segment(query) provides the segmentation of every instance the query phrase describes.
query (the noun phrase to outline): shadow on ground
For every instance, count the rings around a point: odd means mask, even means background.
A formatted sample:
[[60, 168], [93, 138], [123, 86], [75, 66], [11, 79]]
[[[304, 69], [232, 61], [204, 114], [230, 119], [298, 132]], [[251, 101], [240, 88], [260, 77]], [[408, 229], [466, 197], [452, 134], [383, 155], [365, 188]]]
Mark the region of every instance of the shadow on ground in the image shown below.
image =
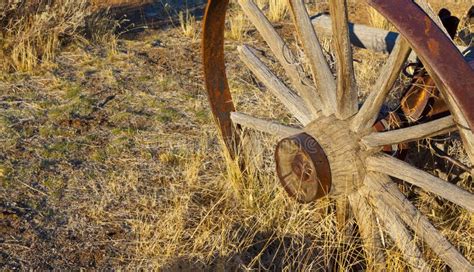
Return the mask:
[[345, 246], [335, 247], [329, 251], [333, 253], [328, 256], [328, 252], [324, 252], [319, 242], [309, 237], [300, 237], [289, 235], [275, 239], [276, 234], [269, 232], [260, 232], [255, 236], [251, 245], [241, 252], [230, 256], [216, 256], [212, 262], [206, 264], [199, 260], [191, 258], [183, 257], [178, 258], [162, 268], [162, 271], [172, 272], [179, 271], [277, 271], [296, 271], [301, 269], [311, 271], [338, 271], [342, 269], [346, 271], [364, 271], [366, 267], [364, 261], [350, 258], [342, 262], [338, 256], [338, 252], [345, 251], [359, 251], [362, 249], [350, 248]]
[[150, 1], [144, 1], [147, 3], [131, 5], [124, 4], [111, 8], [110, 10], [113, 15], [121, 24], [121, 32], [133, 33], [140, 32], [147, 28], [164, 28], [178, 24], [179, 24], [179, 16], [181, 12], [185, 16], [192, 16], [199, 20], [203, 17], [206, 3], [206, 0], [154, 0]]

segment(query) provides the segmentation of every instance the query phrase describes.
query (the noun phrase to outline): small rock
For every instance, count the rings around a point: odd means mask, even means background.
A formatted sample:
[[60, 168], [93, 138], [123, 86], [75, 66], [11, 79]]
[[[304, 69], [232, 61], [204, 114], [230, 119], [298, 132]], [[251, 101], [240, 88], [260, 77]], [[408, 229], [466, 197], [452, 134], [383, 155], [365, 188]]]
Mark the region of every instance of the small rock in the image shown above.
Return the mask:
[[165, 46], [163, 42], [159, 40], [154, 40], [156, 41], [153, 41], [151, 45], [154, 47], [165, 48]]

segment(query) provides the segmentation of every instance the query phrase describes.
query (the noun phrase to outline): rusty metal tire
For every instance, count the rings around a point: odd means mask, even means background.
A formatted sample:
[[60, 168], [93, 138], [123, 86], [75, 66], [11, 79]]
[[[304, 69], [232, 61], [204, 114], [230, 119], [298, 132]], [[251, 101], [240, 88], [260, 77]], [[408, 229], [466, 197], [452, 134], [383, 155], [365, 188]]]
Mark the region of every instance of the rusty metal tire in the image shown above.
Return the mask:
[[224, 42], [225, 22], [226, 12], [229, 4], [229, 0], [209, 0], [206, 10], [203, 25], [202, 49], [203, 65], [205, 81], [209, 102], [215, 122], [218, 124], [220, 133], [224, 141], [226, 147], [232, 157], [235, 157], [239, 138], [231, 121], [230, 117], [230, 113], [235, 110], [227, 79], [224, 56]]

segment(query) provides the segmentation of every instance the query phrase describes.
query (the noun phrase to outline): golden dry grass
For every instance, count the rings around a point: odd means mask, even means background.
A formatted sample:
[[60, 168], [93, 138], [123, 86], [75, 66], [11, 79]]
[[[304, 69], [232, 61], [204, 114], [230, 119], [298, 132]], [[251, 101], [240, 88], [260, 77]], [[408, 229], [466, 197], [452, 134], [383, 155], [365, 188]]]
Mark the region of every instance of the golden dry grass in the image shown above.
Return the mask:
[[393, 28], [388, 20], [376, 10], [374, 8], [370, 7], [368, 7], [367, 10], [369, 17], [369, 21], [371, 26], [382, 29], [388, 30], [392, 30]]
[[200, 30], [197, 22], [195, 16], [191, 14], [189, 10], [185, 10], [187, 11], [180, 11], [178, 15], [180, 25], [183, 35], [195, 41], [199, 35]]
[[42, 1], [5, 1], [0, 4], [0, 27], [2, 30], [2, 38], [0, 41], [0, 57], [3, 60], [0, 68], [5, 69], [12, 69], [22, 71], [29, 71], [39, 63], [51, 61], [55, 55], [62, 42], [67, 39], [73, 39], [77, 29], [85, 24], [85, 19], [90, 13], [87, 0], [74, 1], [70, 0], [55, 1], [49, 5]]
[[[72, 44], [59, 53], [52, 68], [47, 66], [38, 68], [34, 75], [18, 73], [1, 73], [0, 80], [0, 265], [8, 269], [102, 270], [106, 269], [183, 271], [248, 270], [297, 271], [362, 269], [367, 266], [357, 234], [341, 231], [336, 227], [332, 204], [326, 198], [314, 204], [302, 205], [287, 197], [274, 174], [273, 150], [276, 139], [246, 130], [240, 158], [246, 162], [245, 174], [222, 150], [208, 107], [202, 80], [199, 39], [188, 35], [179, 25], [172, 29], [147, 31], [131, 39], [118, 39], [113, 50], [101, 44]], [[285, 77], [283, 72], [257, 33], [243, 30], [247, 27], [229, 24], [228, 35], [236, 35], [226, 43], [228, 75], [235, 102], [239, 110], [292, 125], [297, 123], [277, 101], [238, 60], [235, 47], [243, 42], [250, 43], [261, 51], [266, 63], [279, 75]], [[474, 260], [472, 216], [464, 210], [441, 199], [406, 186], [401, 188], [470, 261]], [[375, 79], [386, 56], [356, 51], [358, 83], [365, 91]], [[472, 179], [464, 175], [456, 176], [449, 164], [438, 164], [432, 171], [473, 192]], [[409, 268], [399, 251], [385, 233], [389, 270], [404, 271]], [[421, 167], [432, 158], [429, 149], [423, 149], [420, 142], [409, 159]], [[435, 271], [448, 269], [424, 244], [423, 249]], [[289, 41], [295, 40], [290, 23], [277, 30]], [[236, 7], [230, 15], [233, 19], [240, 15]], [[451, 144], [453, 154], [461, 151], [455, 144]], [[330, 41], [324, 39], [324, 48], [328, 52]], [[298, 56], [304, 61], [304, 54], [299, 50]]]
[[243, 39], [246, 34], [246, 32], [249, 27], [249, 23], [246, 17], [243, 13], [236, 13], [231, 16], [228, 20], [229, 24], [229, 28], [226, 32], [226, 37], [234, 40], [239, 41], [243, 40]]
[[266, 12], [266, 14], [270, 21], [275, 22], [277, 22], [283, 20], [288, 14], [288, 5], [287, 1], [275, 0], [257, 0], [255, 1], [258, 6], [259, 7]]

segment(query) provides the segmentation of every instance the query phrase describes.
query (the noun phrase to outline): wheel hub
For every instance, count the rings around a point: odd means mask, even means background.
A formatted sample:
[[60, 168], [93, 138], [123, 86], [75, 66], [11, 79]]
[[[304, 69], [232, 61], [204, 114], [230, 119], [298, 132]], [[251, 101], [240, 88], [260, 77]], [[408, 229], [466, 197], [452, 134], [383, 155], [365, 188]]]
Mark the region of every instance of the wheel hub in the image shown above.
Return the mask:
[[311, 202], [328, 194], [331, 188], [331, 174], [329, 162], [322, 148], [315, 139], [306, 133], [301, 133], [281, 140], [277, 145], [275, 156], [277, 165], [276, 170], [278, 176], [283, 186], [290, 196], [294, 197], [300, 202], [306, 203]]
[[374, 152], [363, 149], [359, 143], [362, 136], [367, 134], [372, 130], [357, 134], [350, 130], [349, 121], [340, 120], [333, 116], [320, 118], [307, 125], [303, 133], [283, 139], [277, 145], [275, 154], [276, 162], [276, 170], [279, 178], [286, 191], [300, 202], [307, 203], [325, 196], [336, 197], [347, 195], [356, 190], [362, 182], [365, 176], [365, 159]]

